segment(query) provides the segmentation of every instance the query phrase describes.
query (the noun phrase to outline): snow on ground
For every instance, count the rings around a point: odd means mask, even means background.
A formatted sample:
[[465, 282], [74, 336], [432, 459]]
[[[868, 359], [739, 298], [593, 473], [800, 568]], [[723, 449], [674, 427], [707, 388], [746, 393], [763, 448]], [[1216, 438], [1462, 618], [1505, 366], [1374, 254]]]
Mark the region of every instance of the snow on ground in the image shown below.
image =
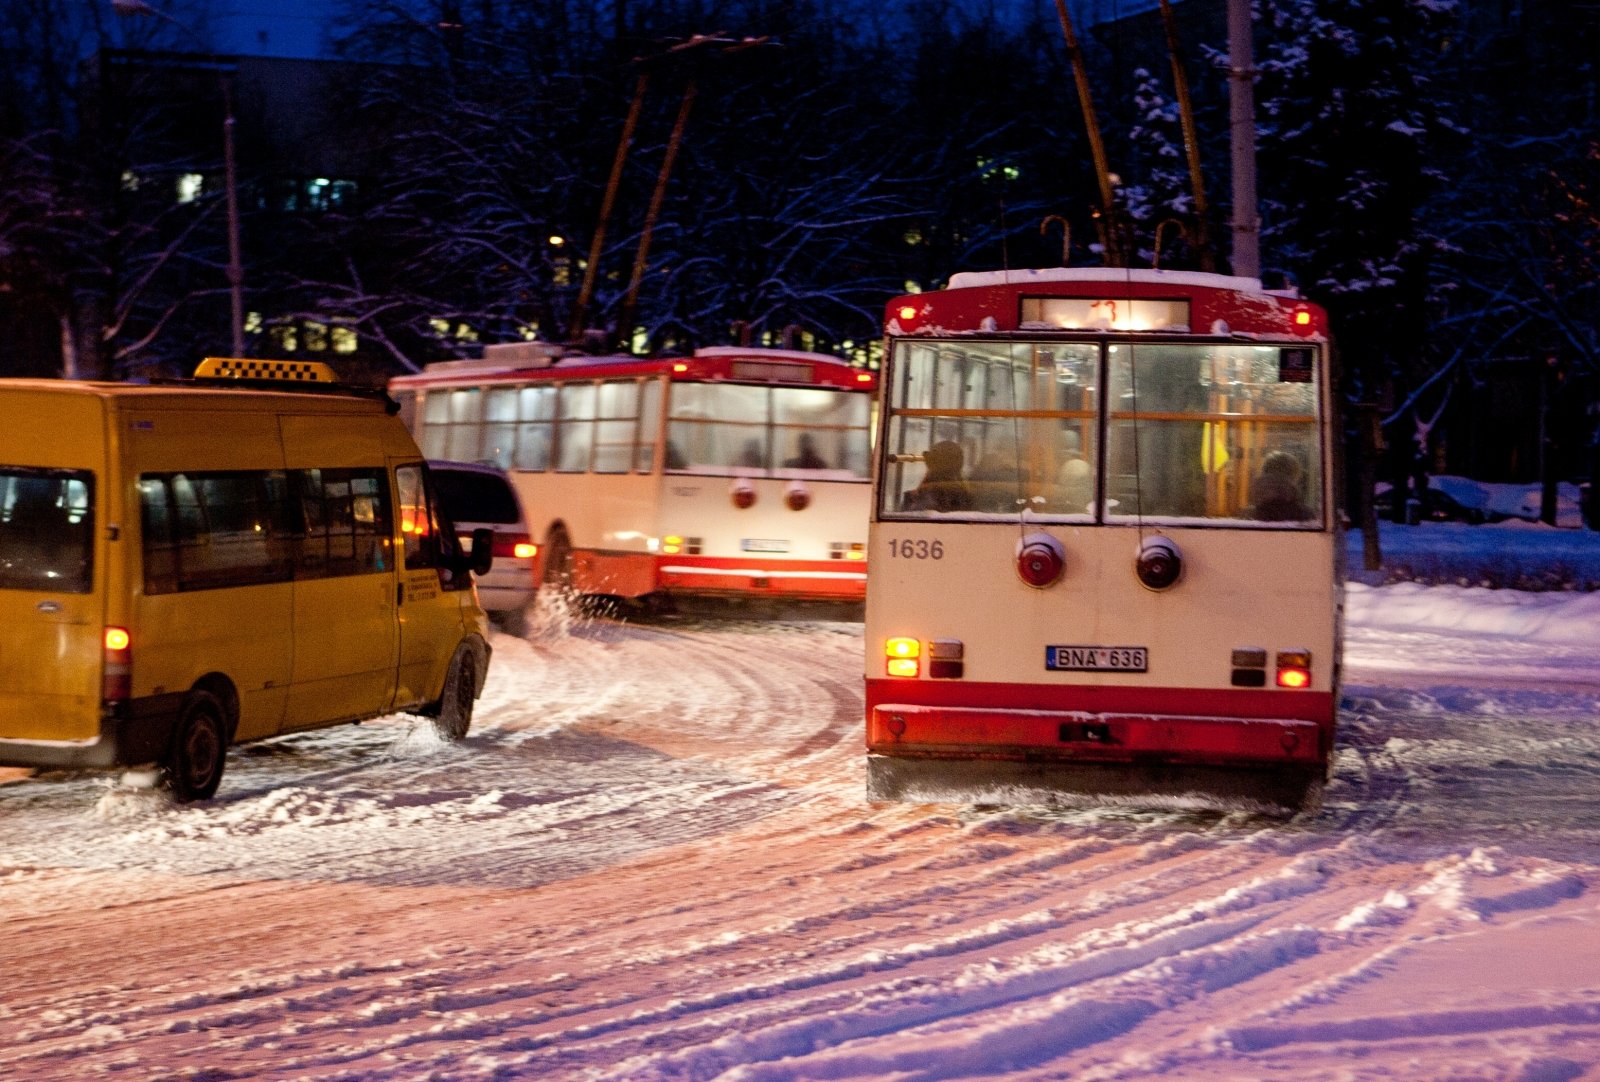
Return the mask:
[[[0, 788], [0, 1078], [55, 1079], [989, 1079], [1490, 1079], [1525, 1082], [1600, 1078], [1600, 660], [1593, 655], [1597, 595], [1358, 583], [1349, 589], [1345, 702], [1336, 768], [1322, 811], [1287, 821], [1213, 811], [869, 805], [861, 798], [860, 624], [837, 619], [684, 617], [625, 622], [553, 614], [524, 641], [497, 635], [489, 687], [468, 740], [440, 746], [421, 721], [403, 716], [236, 749], [217, 800], [183, 808], [94, 776], [34, 778]], [[1543, 531], [1475, 534], [1474, 550]]]

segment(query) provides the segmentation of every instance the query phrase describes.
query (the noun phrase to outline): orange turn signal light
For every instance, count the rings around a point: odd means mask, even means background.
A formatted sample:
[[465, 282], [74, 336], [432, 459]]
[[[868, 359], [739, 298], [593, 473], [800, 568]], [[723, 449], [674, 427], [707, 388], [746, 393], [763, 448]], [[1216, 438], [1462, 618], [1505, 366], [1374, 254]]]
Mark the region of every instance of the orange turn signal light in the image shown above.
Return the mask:
[[1311, 674], [1308, 669], [1296, 667], [1284, 667], [1278, 669], [1276, 680], [1278, 686], [1287, 688], [1298, 689], [1309, 687], [1311, 683]]

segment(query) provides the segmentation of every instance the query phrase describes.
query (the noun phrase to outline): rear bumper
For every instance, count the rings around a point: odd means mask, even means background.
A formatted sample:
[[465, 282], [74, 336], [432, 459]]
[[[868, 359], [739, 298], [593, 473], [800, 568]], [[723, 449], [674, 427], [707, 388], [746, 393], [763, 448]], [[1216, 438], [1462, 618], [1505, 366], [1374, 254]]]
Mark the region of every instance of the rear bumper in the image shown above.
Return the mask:
[[873, 705], [867, 718], [867, 746], [869, 753], [902, 758], [1120, 764], [1179, 764], [1268, 768], [1325, 766], [1330, 736], [1317, 721], [1300, 718], [1192, 716], [1148, 713], [1002, 709], [896, 703]]
[[0, 765], [28, 767], [40, 769], [102, 769], [156, 762], [164, 757], [169, 747], [182, 705], [182, 695], [160, 695], [118, 704], [101, 718], [101, 732], [93, 739], [66, 741], [0, 739]]
[[862, 601], [866, 590], [866, 568], [863, 562], [829, 561], [770, 561], [706, 558], [675, 558], [661, 561], [657, 569], [658, 588], [669, 593], [688, 595], [736, 597], [772, 597], [800, 600]]

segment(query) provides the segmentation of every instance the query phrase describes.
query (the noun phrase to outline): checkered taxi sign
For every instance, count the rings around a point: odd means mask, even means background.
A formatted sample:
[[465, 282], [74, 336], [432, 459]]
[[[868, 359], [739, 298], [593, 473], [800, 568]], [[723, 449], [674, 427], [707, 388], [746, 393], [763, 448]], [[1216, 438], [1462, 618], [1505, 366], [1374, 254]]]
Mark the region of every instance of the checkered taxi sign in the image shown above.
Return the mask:
[[333, 370], [327, 365], [319, 362], [224, 358], [211, 357], [204, 360], [195, 371], [195, 378], [264, 381], [337, 383]]

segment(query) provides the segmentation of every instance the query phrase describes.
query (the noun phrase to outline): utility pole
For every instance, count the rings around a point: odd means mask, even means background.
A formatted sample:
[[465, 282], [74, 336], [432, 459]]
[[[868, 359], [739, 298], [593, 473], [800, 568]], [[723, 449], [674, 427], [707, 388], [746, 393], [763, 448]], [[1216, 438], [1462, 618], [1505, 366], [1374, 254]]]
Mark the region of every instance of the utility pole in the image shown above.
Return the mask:
[[1228, 0], [1229, 59], [1230, 69], [1230, 125], [1232, 154], [1233, 234], [1232, 273], [1245, 278], [1260, 278], [1259, 229], [1256, 182], [1255, 122], [1253, 96], [1254, 67], [1250, 0]]

